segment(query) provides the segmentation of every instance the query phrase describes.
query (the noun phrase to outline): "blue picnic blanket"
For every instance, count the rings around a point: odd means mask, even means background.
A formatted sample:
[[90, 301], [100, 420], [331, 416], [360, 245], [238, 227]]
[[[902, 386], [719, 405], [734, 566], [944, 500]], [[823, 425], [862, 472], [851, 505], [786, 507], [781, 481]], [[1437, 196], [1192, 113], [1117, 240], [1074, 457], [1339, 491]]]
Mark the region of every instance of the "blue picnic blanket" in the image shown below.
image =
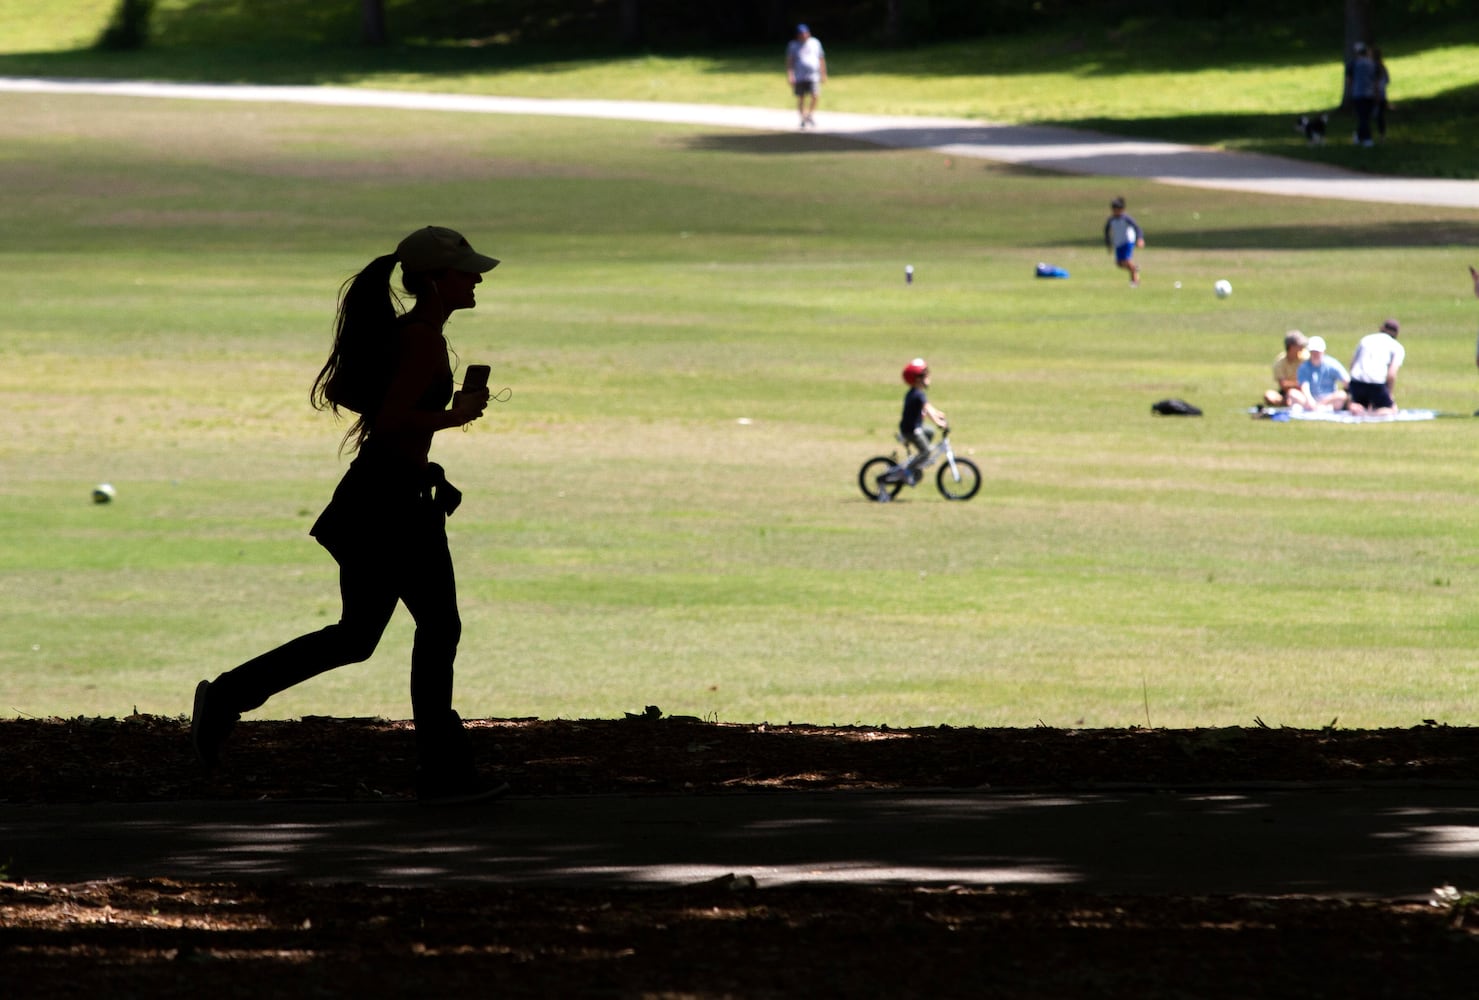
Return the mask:
[[1394, 413], [1375, 415], [1357, 415], [1344, 411], [1291, 411], [1288, 419], [1303, 421], [1319, 421], [1352, 424], [1421, 421], [1436, 419], [1437, 411], [1424, 409], [1401, 409]]

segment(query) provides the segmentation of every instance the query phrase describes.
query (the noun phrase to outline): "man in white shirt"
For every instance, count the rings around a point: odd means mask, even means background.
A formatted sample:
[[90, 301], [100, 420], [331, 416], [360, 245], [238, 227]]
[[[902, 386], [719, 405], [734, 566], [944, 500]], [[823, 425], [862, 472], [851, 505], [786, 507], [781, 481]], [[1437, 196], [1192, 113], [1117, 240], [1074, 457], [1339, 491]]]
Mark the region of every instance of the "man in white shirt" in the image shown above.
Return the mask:
[[825, 55], [820, 41], [811, 35], [807, 24], [798, 24], [796, 31], [796, 36], [788, 45], [786, 55], [787, 79], [796, 97], [801, 129], [815, 125], [813, 116], [817, 106], [821, 84], [827, 80], [827, 72]]
[[1387, 319], [1378, 332], [1367, 335], [1360, 340], [1349, 369], [1351, 378], [1349, 385], [1350, 399], [1347, 410], [1356, 415], [1379, 415], [1395, 413], [1397, 409], [1393, 394], [1397, 373], [1405, 359], [1405, 348], [1397, 341], [1401, 327], [1396, 319]]

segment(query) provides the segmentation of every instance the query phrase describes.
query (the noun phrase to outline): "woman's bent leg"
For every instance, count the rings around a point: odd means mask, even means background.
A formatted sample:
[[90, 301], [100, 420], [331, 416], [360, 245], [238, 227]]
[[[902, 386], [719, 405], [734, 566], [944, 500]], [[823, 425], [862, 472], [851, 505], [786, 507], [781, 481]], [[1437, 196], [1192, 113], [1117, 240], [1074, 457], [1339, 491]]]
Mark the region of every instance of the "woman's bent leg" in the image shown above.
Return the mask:
[[398, 601], [394, 586], [381, 569], [363, 566], [341, 567], [340, 580], [343, 609], [340, 622], [315, 632], [300, 636], [219, 676], [210, 687], [219, 707], [239, 713], [260, 707], [273, 695], [328, 670], [367, 659], [373, 653]]

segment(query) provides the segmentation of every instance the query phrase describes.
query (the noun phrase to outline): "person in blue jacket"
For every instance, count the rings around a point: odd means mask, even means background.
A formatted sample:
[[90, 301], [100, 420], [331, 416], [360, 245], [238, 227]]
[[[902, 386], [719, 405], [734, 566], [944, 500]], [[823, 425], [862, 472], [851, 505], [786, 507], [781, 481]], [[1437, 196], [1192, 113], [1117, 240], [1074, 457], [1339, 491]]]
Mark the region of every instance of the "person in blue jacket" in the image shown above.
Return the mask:
[[1138, 287], [1140, 280], [1140, 268], [1133, 259], [1134, 249], [1144, 246], [1143, 231], [1133, 217], [1127, 214], [1125, 198], [1116, 196], [1111, 202], [1111, 214], [1104, 225], [1104, 237], [1107, 248], [1115, 255], [1116, 266], [1129, 271], [1131, 287]]
[[1296, 379], [1314, 410], [1343, 410], [1349, 399], [1347, 388], [1350, 381], [1350, 374], [1338, 360], [1326, 355], [1326, 342], [1321, 336], [1309, 337], [1307, 348], [1310, 356], [1298, 366]]

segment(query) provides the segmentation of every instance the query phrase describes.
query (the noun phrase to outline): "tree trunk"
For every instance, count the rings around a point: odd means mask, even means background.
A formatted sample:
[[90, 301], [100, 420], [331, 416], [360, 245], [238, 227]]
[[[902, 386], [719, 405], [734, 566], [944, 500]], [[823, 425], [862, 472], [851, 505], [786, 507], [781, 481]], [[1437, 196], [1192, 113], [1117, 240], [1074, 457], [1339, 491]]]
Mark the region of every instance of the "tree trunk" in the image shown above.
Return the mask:
[[1347, 60], [1352, 57], [1355, 44], [1362, 41], [1368, 45], [1374, 44], [1374, 21], [1372, 0], [1345, 0], [1344, 35], [1344, 55]]
[[361, 36], [364, 44], [375, 46], [386, 44], [388, 38], [384, 0], [361, 0]]
[[619, 25], [621, 42], [624, 46], [635, 48], [641, 45], [644, 40], [644, 30], [641, 0], [621, 0], [619, 7]]

